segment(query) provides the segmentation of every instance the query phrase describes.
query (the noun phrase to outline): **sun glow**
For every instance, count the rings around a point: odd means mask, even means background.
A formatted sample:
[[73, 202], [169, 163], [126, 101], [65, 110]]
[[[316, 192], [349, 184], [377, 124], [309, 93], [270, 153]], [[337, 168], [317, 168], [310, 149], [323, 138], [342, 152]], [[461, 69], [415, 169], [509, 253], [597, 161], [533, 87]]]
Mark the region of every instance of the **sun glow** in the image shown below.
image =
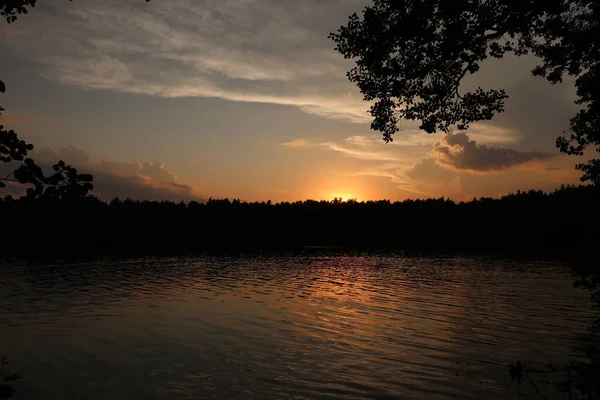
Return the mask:
[[343, 170], [338, 171], [328, 171], [315, 179], [315, 181], [307, 188], [305, 198], [310, 199], [331, 201], [337, 198], [345, 202], [350, 200], [363, 201], [373, 197], [372, 190], [365, 182], [355, 176], [350, 176]]
[[354, 200], [359, 200], [358, 196], [349, 192], [337, 192], [329, 194], [328, 199], [327, 197], [328, 200], [339, 199], [343, 201]]

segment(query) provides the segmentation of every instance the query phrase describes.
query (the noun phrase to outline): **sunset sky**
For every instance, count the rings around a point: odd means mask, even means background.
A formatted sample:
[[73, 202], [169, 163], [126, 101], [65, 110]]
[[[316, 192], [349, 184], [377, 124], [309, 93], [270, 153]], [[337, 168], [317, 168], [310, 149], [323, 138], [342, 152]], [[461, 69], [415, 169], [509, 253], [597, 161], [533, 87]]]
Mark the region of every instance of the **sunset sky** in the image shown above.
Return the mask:
[[536, 61], [530, 58], [507, 58], [484, 65], [481, 71], [467, 80], [463, 87], [505, 88], [511, 97], [506, 104], [506, 112], [488, 123], [474, 125], [465, 133], [427, 135], [417, 129], [417, 123], [404, 121], [393, 143], [385, 144], [380, 133], [370, 130], [369, 105], [344, 75], [353, 64], [337, 53], [327, 35], [338, 28], [352, 12], [359, 12], [368, 0], [159, 0], [148, 3], [141, 0], [39, 0], [36, 9], [13, 24], [0, 23], [0, 77], [8, 87], [0, 102], [6, 109], [2, 123], [36, 146], [36, 159], [45, 164], [60, 158], [95, 174], [96, 194], [107, 199], [115, 196], [148, 199], [190, 200], [220, 197], [275, 201], [351, 197], [361, 200], [387, 198], [394, 200], [446, 196], [460, 201], [475, 196], [497, 196], [519, 189], [553, 189], [563, 183], [577, 183], [579, 175], [573, 168], [578, 158], [559, 155], [554, 143], [577, 110], [572, 82], [554, 86], [529, 74]]

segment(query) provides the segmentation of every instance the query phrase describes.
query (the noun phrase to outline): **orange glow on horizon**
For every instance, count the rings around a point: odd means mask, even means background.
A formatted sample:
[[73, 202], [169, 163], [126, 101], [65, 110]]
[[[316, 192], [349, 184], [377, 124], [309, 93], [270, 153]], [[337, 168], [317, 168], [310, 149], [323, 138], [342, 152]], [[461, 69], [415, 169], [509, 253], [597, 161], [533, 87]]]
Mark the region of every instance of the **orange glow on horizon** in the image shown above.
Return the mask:
[[341, 199], [342, 201], [355, 200], [360, 201], [359, 197], [349, 192], [334, 192], [329, 195], [326, 199], [327, 200], [331, 200], [336, 199], [334, 198]]
[[310, 181], [305, 189], [299, 191], [304, 199], [333, 201], [336, 198], [343, 201], [354, 200], [358, 202], [390, 197], [390, 194], [382, 191], [380, 186], [363, 177], [348, 175], [345, 170], [331, 170], [319, 176], [316, 176]]

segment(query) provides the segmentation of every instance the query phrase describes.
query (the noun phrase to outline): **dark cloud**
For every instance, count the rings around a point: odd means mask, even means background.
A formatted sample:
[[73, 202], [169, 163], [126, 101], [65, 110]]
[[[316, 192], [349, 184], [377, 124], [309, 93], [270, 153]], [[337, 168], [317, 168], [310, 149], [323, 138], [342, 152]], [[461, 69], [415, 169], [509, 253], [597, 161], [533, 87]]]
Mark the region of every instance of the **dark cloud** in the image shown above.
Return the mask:
[[163, 183], [156, 183], [139, 176], [130, 176], [124, 177], [109, 172], [93, 170], [94, 180], [94, 194], [102, 199], [109, 200], [118, 197], [122, 199], [127, 198], [131, 198], [137, 200], [176, 201], [204, 201], [204, 199], [195, 194], [190, 186], [173, 182]]
[[497, 115], [489, 124], [495, 125], [515, 132], [519, 137], [518, 149], [527, 150], [533, 149], [547, 151], [552, 151], [556, 149], [555, 142], [556, 138], [569, 128], [569, 120], [578, 113], [579, 107], [574, 102], [576, 97], [573, 83], [569, 80], [557, 85], [552, 85], [540, 77], [530, 77], [515, 86], [505, 88], [510, 97], [506, 102], [505, 112]]
[[174, 182], [169, 182], [168, 184], [173, 187], [177, 189], [187, 191], [191, 191], [192, 189], [193, 188], [189, 185], [182, 184]]
[[534, 152], [523, 152], [508, 148], [490, 146], [479, 144], [475, 141], [470, 139], [466, 133], [461, 132], [459, 133], [449, 133], [439, 142], [434, 145], [433, 151], [433, 155], [439, 164], [457, 170], [461, 170], [479, 172], [500, 171], [538, 159], [547, 159], [556, 156], [550, 153]]
[[[57, 149], [46, 147], [37, 153], [33, 151], [30, 156], [47, 172], [51, 172], [51, 166], [60, 159], [84, 172], [94, 174], [94, 189], [92, 194], [105, 200], [111, 200], [116, 197], [138, 200], [199, 201], [205, 201], [202, 197], [196, 194], [191, 186], [181, 183], [173, 172], [171, 171], [160, 161], [140, 163], [136, 162], [116, 162], [102, 161], [96, 164], [92, 163], [88, 153], [76, 146], [71, 145]], [[23, 194], [23, 187], [19, 185], [12, 185], [2, 191], [2, 194], [10, 194], [17, 197]], [[8, 164], [0, 164], [0, 174], [7, 175], [18, 166], [17, 162]]]

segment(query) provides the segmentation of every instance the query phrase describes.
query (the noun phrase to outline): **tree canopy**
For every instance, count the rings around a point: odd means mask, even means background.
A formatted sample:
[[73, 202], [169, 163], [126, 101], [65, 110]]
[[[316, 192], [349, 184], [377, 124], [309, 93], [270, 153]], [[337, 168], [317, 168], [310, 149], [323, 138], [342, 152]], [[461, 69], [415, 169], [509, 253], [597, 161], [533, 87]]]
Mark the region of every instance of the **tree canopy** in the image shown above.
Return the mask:
[[[467, 130], [470, 123], [492, 119], [494, 115], [503, 111], [507, 93], [502, 89], [479, 89], [460, 94], [459, 85], [465, 77], [479, 71], [481, 62], [489, 58], [500, 58], [509, 53], [519, 56], [532, 54], [541, 61], [531, 72], [555, 84], [561, 82], [566, 75], [574, 76], [580, 110], [570, 121], [570, 129], [557, 139], [556, 146], [566, 154], [582, 155], [588, 146], [595, 146], [600, 153], [600, 3], [596, 0], [374, 0], [372, 5], [365, 7], [361, 16], [353, 13], [346, 24], [330, 35], [340, 53], [346, 58], [355, 60], [355, 65], [347, 74], [349, 80], [358, 86], [366, 101], [375, 101], [370, 110], [373, 117], [372, 129], [381, 131], [386, 142], [392, 141], [401, 119], [420, 121], [420, 128], [429, 134], [438, 131], [448, 132], [452, 128]], [[600, 184], [600, 159], [594, 159], [575, 167], [583, 172], [582, 180]]]

